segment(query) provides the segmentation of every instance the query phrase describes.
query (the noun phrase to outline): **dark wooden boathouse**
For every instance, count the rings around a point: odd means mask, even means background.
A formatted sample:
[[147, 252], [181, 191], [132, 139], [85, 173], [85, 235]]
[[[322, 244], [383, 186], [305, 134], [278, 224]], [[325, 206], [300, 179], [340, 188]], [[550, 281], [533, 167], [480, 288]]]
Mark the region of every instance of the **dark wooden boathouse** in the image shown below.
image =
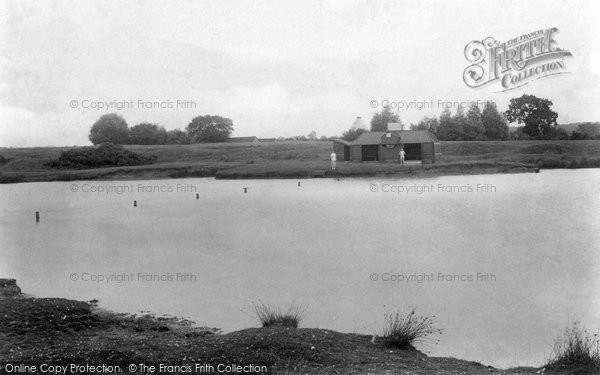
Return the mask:
[[334, 151], [339, 161], [346, 160], [358, 162], [363, 161], [398, 161], [400, 149], [403, 148], [406, 154], [405, 161], [420, 161], [424, 164], [434, 163], [440, 159], [441, 155], [441, 146], [437, 137], [427, 130], [395, 130], [391, 131], [385, 131], [364, 132], [357, 139], [352, 142], [348, 142], [341, 140], [334, 140]]

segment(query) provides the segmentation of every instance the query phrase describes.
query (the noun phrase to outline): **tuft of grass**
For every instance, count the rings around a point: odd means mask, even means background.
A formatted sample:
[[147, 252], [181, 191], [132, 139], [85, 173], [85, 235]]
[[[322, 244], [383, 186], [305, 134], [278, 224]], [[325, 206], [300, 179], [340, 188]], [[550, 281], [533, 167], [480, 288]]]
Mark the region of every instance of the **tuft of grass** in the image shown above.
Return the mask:
[[253, 309], [256, 317], [263, 327], [271, 327], [276, 326], [297, 328], [305, 316], [306, 311], [306, 307], [293, 303], [285, 310], [281, 310], [278, 308], [273, 307], [261, 301], [253, 303]]
[[567, 371], [571, 374], [595, 374], [600, 373], [600, 340], [598, 332], [593, 335], [580, 327], [576, 321], [572, 326], [565, 329], [562, 336], [555, 341], [552, 357], [545, 367], [550, 370], [556, 370]]
[[384, 324], [383, 328], [378, 336], [381, 341], [387, 346], [405, 350], [412, 349], [415, 343], [428, 343], [432, 341], [436, 344], [439, 343], [439, 339], [432, 339], [432, 335], [442, 334], [443, 330], [435, 327], [435, 322], [436, 314], [430, 317], [417, 315], [414, 307], [408, 314], [404, 315], [399, 312], [389, 313], [384, 313]]

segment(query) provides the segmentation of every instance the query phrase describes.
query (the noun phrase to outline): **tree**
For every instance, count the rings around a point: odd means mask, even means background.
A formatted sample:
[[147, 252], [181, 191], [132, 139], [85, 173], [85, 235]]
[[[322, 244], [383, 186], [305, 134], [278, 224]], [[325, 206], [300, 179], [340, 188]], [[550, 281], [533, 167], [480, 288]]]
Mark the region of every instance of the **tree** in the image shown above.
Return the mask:
[[439, 123], [438, 119], [434, 116], [435, 117], [424, 117], [415, 125], [416, 124], [411, 124], [411, 130], [427, 130], [437, 135], [438, 127], [439, 127]]
[[148, 145], [156, 145], [165, 144], [167, 139], [167, 132], [165, 128], [156, 124], [146, 123], [140, 123], [130, 128], [130, 132], [129, 139], [131, 144]]
[[465, 140], [465, 134], [464, 129], [469, 126], [467, 124], [467, 119], [464, 113], [464, 109], [462, 105], [459, 105], [456, 110], [455, 114], [452, 118], [453, 122], [451, 130], [450, 135], [453, 139], [451, 140]]
[[584, 123], [579, 123], [577, 126], [576, 130], [580, 133], [586, 134], [590, 139], [595, 138], [599, 133], [600, 135], [600, 128], [599, 123], [596, 123], [586, 122]]
[[361, 134], [365, 132], [365, 130], [361, 128], [352, 129], [352, 128], [343, 133], [342, 135], [342, 139], [346, 141], [351, 142], [358, 138]]
[[569, 139], [569, 135], [565, 129], [561, 128], [557, 128], [556, 130], [556, 134], [555, 139], [560, 140], [567, 140]]
[[509, 128], [506, 119], [498, 111], [495, 103], [491, 101], [487, 101], [484, 105], [481, 117], [481, 121], [484, 129], [484, 135], [487, 140], [506, 140], [509, 136]]
[[449, 141], [453, 140], [457, 140], [459, 134], [456, 130], [456, 126], [453, 118], [449, 109], [446, 107], [440, 115], [439, 120], [439, 125], [437, 135], [440, 140]]
[[553, 104], [550, 100], [537, 97], [533, 95], [525, 95], [518, 98], [511, 98], [509, 107], [505, 114], [509, 122], [523, 123], [525, 125], [523, 131], [530, 136], [536, 138], [545, 138], [549, 136], [551, 131], [556, 125], [556, 120], [559, 115], [550, 108]]
[[370, 131], [387, 131], [388, 123], [392, 123], [401, 122], [398, 113], [393, 113], [390, 109], [388, 105], [382, 108], [381, 112], [374, 114], [371, 120], [371, 126]]
[[102, 115], [93, 125], [90, 130], [89, 137], [90, 141], [95, 145], [108, 142], [115, 144], [127, 144], [129, 140], [129, 130], [126, 121], [120, 116], [114, 113]]
[[479, 140], [483, 140], [484, 129], [482, 121], [482, 114], [477, 103], [472, 103], [469, 108], [466, 115], [466, 120], [463, 127], [464, 134], [463, 135], [463, 139], [468, 141]]
[[167, 144], [188, 144], [190, 143], [190, 139], [189, 135], [185, 132], [179, 129], [173, 129], [175, 130], [171, 130], [167, 131], [166, 145]]
[[228, 138], [233, 130], [233, 124], [231, 119], [218, 116], [204, 115], [206, 116], [196, 116], [188, 125], [186, 129], [193, 143], [216, 142], [223, 142]]
[[313, 141], [317, 139], [317, 135], [316, 131], [311, 131], [307, 136], [308, 139], [313, 140]]
[[512, 128], [510, 132], [510, 139], [513, 140], [528, 140], [530, 139], [529, 135], [523, 132], [523, 126], [519, 126], [521, 127]]
[[579, 130], [572, 131], [570, 139], [573, 140], [585, 140], [590, 139], [589, 135], [587, 133], [578, 131]]

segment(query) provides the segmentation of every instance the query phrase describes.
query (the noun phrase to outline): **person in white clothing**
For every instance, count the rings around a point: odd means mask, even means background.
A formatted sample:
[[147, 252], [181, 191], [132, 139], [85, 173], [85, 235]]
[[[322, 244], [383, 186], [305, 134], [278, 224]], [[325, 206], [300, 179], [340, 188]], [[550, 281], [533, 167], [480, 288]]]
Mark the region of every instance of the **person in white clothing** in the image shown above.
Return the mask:
[[336, 154], [333, 150], [330, 156], [331, 162], [331, 166], [332, 170], [335, 170], [336, 168], [337, 155]]
[[405, 154], [406, 154], [403, 148], [401, 146], [399, 153], [400, 164], [402, 165], [404, 164]]

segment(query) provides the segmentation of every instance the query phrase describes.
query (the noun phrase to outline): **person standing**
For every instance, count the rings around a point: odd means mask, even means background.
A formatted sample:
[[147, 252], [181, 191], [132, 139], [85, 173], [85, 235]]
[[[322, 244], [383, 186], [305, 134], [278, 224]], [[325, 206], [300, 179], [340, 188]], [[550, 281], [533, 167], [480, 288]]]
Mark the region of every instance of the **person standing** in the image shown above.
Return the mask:
[[401, 147], [399, 153], [400, 164], [402, 165], [404, 164], [405, 154], [406, 154], [403, 148], [404, 147]]
[[331, 169], [334, 170], [336, 169], [336, 166], [337, 156], [335, 152], [336, 151], [332, 151], [331, 156], [330, 154], [331, 164]]

